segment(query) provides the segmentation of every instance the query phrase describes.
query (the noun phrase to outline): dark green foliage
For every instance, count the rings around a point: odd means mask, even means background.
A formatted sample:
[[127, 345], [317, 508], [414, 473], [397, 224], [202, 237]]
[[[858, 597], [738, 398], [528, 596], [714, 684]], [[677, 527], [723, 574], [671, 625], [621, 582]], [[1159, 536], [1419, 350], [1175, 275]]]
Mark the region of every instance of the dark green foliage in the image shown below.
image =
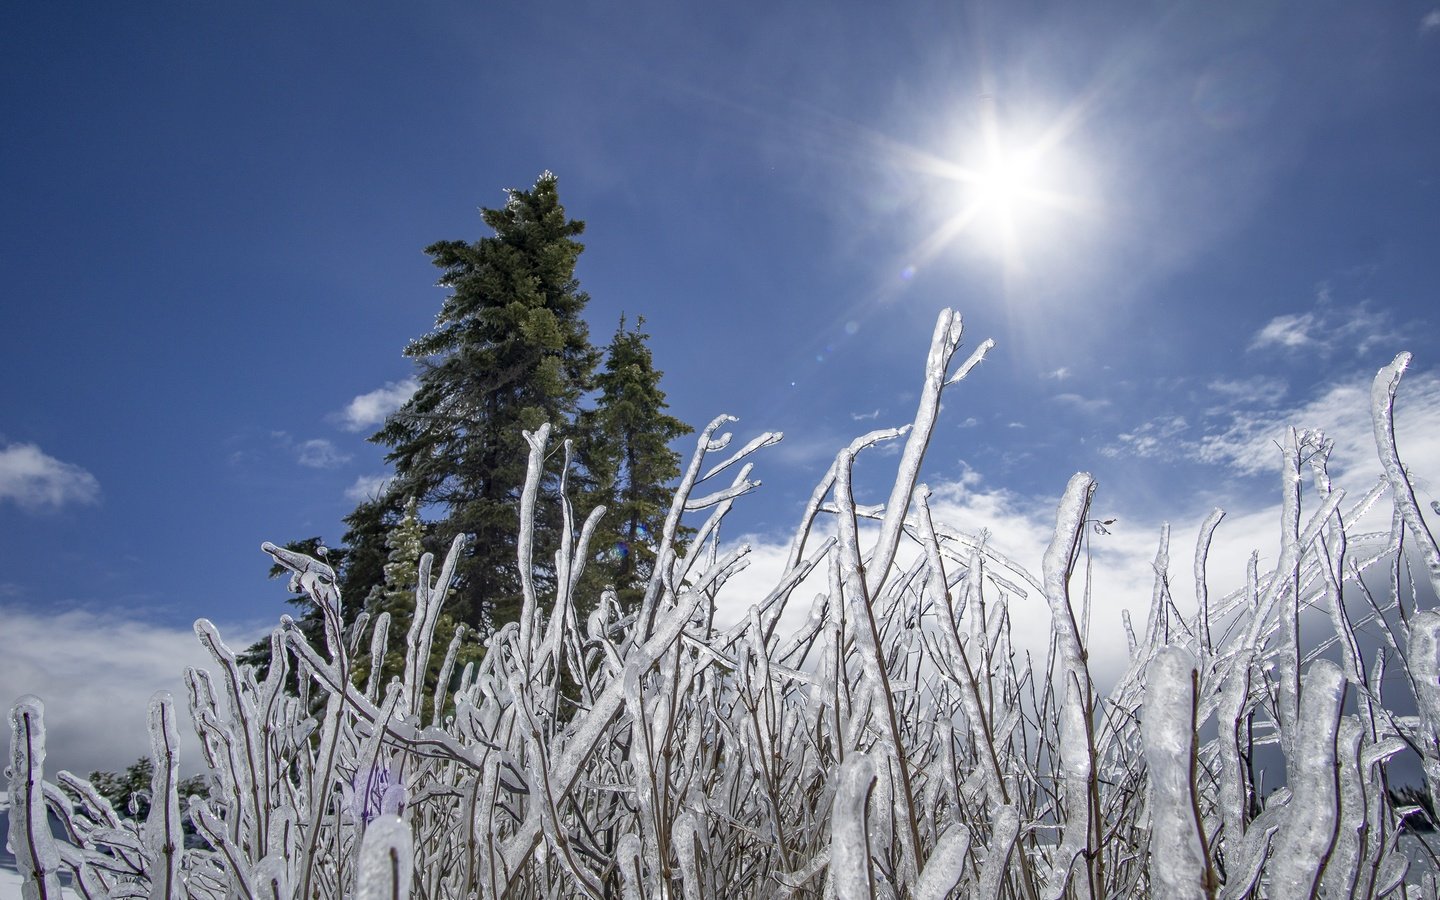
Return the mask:
[[668, 408], [643, 327], [643, 316], [629, 329], [623, 317], [607, 351], [604, 369], [594, 380], [599, 393], [597, 408], [582, 415], [590, 475], [598, 501], [606, 504], [608, 510], [597, 535], [594, 576], [586, 581], [613, 584], [623, 604], [639, 603], [655, 562], [655, 543], [659, 540], [671, 499], [668, 487], [679, 475], [680, 456], [669, 447], [672, 441], [694, 429], [665, 412]]
[[[151, 785], [154, 771], [153, 760], [148, 757], [140, 757], [123, 772], [90, 772], [89, 781], [121, 817], [143, 821], [149, 814]], [[206, 796], [207, 792], [206, 779], [202, 776], [192, 776], [181, 781], [178, 786], [182, 812], [184, 816], [183, 826], [187, 835], [195, 833], [188, 815], [185, 799], [192, 795]]]
[[[389, 553], [388, 540], [390, 531], [400, 519], [403, 497], [387, 492], [363, 502], [343, 520], [348, 528], [343, 536], [344, 549], [341, 564], [337, 569], [337, 583], [346, 606], [346, 621], [353, 621], [357, 606], [363, 602], [372, 588], [382, 582]], [[336, 551], [332, 550], [331, 555], [333, 566]]]
[[[581, 315], [587, 300], [574, 276], [583, 223], [567, 219], [557, 197], [555, 176], [545, 172], [530, 191], [512, 191], [504, 208], [482, 210], [482, 218], [496, 233], [475, 242], [441, 241], [426, 249], [443, 273], [438, 284], [450, 289], [433, 331], [411, 343], [405, 352], [420, 363], [419, 390], [372, 439], [391, 448], [388, 459], [396, 467], [392, 495], [417, 497], [423, 506], [439, 505], [447, 512], [431, 534], [437, 547], [445, 548], [457, 533], [475, 536], [458, 568], [458, 586], [450, 613], [484, 630], [517, 618], [520, 592], [515, 563], [517, 500], [524, 481], [528, 449], [522, 434], [547, 422], [562, 430], [575, 419], [598, 358]], [[537, 535], [536, 558], [547, 559], [553, 550], [554, 527], [543, 521]], [[546, 515], [552, 515], [553, 503], [541, 503]]]
[[[426, 527], [420, 518], [418, 501], [412, 497], [406, 504], [400, 519], [389, 532], [385, 542], [389, 552], [383, 568], [383, 579], [373, 584], [364, 602], [364, 610], [370, 614], [371, 628], [377, 627], [381, 613], [389, 613], [387, 646], [378, 680], [378, 695], [384, 697], [384, 686], [404, 673], [407, 637], [413, 621], [420, 558], [425, 552]], [[449, 612], [442, 612], [436, 627], [432, 656], [428, 665], [425, 689], [427, 695], [433, 694], [445, 651], [454, 635], [458, 624]], [[365, 644], [356, 656], [353, 672], [353, 682], [363, 688], [370, 678], [371, 658]], [[472, 641], [469, 646], [464, 646], [457, 657], [455, 675], [468, 662], [478, 660], [483, 651]], [[450, 607], [448, 597], [444, 608]]]

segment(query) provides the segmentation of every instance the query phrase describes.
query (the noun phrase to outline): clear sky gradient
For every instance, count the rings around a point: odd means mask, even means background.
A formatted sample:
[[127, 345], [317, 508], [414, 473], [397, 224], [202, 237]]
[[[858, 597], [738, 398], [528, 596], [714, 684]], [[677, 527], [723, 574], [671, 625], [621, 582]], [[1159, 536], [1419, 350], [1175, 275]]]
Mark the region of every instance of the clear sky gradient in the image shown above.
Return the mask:
[[698, 427], [720, 412], [738, 415], [737, 437], [783, 429], [787, 440], [757, 461], [766, 486], [735, 513], [758, 552], [783, 540], [833, 453], [858, 432], [909, 421], [935, 313], [949, 305], [965, 314], [968, 346], [996, 338], [990, 358], [948, 398], [925, 476], [965, 529], [989, 528], [1027, 559], [1069, 474], [1085, 468], [1100, 478], [1097, 512], [1117, 517], [1108, 550], [1140, 571], [1117, 581], [1115, 606], [1148, 602], [1146, 562], [1162, 519], [1192, 529], [1216, 503], [1228, 508], [1240, 538], [1269, 539], [1278, 429], [1288, 422], [1331, 430], [1341, 471], [1367, 471], [1365, 384], [1400, 349], [1416, 354], [1402, 389], [1402, 450], [1419, 477], [1422, 507], [1440, 495], [1440, 9], [1434, 2], [658, 3], [11, 3], [0, 16], [0, 625], [0, 702], [33, 690], [52, 706], [63, 766], [121, 766], [143, 750], [144, 696], [199, 653], [185, 633], [195, 616], [214, 618], [242, 643], [286, 609], [259, 542], [342, 534], [341, 519], [385, 472], [382, 450], [365, 441], [415, 371], [400, 350], [429, 327], [444, 297], [422, 248], [435, 240], [484, 236], [477, 211], [552, 169], [569, 214], [588, 223], [579, 271], [593, 340], [603, 345], [623, 314], [645, 316], [674, 413]]

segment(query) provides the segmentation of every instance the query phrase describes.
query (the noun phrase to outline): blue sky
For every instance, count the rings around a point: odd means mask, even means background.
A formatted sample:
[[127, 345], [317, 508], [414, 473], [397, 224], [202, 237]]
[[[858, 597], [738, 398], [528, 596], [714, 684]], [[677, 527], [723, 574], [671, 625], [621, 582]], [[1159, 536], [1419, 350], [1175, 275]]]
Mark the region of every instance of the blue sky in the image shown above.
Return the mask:
[[[383, 471], [382, 451], [364, 440], [414, 372], [400, 350], [428, 328], [443, 298], [422, 247], [438, 239], [482, 237], [478, 210], [553, 169], [568, 211], [588, 224], [580, 270], [594, 340], [604, 343], [622, 313], [645, 315], [674, 414], [698, 426], [721, 412], [740, 416], [737, 434], [787, 432], [756, 468], [766, 485], [735, 517], [760, 548], [782, 539], [834, 451], [861, 430], [908, 422], [935, 313], [949, 305], [965, 314], [968, 346], [993, 336], [996, 351], [948, 400], [925, 475], [964, 527], [1041, 541], [1045, 516], [1074, 470], [1097, 473], [1100, 512], [1118, 516], [1110, 551], [1133, 562], [1151, 553], [1160, 520], [1193, 526], [1217, 503], [1232, 511], [1237, 540], [1266, 534], [1278, 425], [1319, 425], [1342, 438], [1341, 471], [1366, 467], [1364, 384], [1402, 348], [1416, 354], [1402, 391], [1402, 444], [1427, 504], [1440, 493], [1440, 339], [1435, 302], [1440, 276], [1440, 7], [1426, 3], [1154, 3], [582, 3], [18, 4], [0, 17], [0, 604], [15, 650], [0, 667], [0, 698], [39, 692], [76, 745], [65, 765], [120, 765], [143, 749], [143, 696], [190, 658], [189, 622], [203, 614], [248, 637], [285, 610], [258, 543], [341, 533], [340, 519]], [[119, 634], [135, 649], [94, 663]]]

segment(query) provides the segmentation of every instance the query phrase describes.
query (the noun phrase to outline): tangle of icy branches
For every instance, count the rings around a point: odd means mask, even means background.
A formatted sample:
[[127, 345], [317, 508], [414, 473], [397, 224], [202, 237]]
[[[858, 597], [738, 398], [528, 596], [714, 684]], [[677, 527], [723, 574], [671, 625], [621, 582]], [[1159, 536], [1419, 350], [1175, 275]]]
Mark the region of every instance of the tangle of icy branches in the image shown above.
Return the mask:
[[[782, 897], [1377, 897], [1417, 890], [1435, 897], [1435, 858], [1401, 852], [1403, 818], [1386, 789], [1387, 763], [1399, 753], [1418, 754], [1432, 799], [1440, 800], [1440, 612], [1417, 610], [1417, 590], [1440, 584], [1440, 559], [1396, 452], [1390, 414], [1405, 355], [1377, 375], [1372, 412], [1385, 479], [1353, 504], [1328, 480], [1324, 437], [1293, 432], [1283, 454], [1282, 545], [1274, 571], [1250, 570], [1245, 589], [1217, 598], [1205, 591], [1207, 550], [1222, 514], [1207, 520], [1194, 559], [1199, 613], [1181, 618], [1169, 598], [1168, 536], [1156, 559], [1156, 586], [1144, 632], [1129, 634], [1129, 669], [1105, 694], [1092, 676], [1073, 582], [1094, 483], [1082, 473], [1068, 483], [1038, 578], [1001, 555], [991, 541], [934, 522], [918, 474], [944, 394], [986, 355], [988, 341], [957, 366], [961, 319], [947, 310], [937, 322], [913, 425], [864, 435], [842, 450], [807, 505], [781, 578], [734, 628], [713, 626], [716, 593], [746, 562], [747, 547], [720, 554], [719, 525], [735, 501], [754, 489], [748, 457], [780, 438], [766, 433], [730, 455], [722, 416], [704, 429], [671, 506], [654, 575], [639, 609], [622, 611], [608, 593], [582, 621], [576, 595], [591, 527], [575, 531], [568, 503], [554, 595], [536, 596], [526, 539], [519, 542], [525, 587], [522, 619], [491, 636], [483, 659], [426, 696], [428, 662], [433, 630], [463, 542], [457, 540], [436, 576], [424, 558], [403, 678], [388, 686], [352, 684], [353, 658], [384, 655], [389, 617], [348, 619], [327, 564], [266, 544], [325, 614], [324, 648], [312, 647], [288, 618], [272, 634], [273, 663], [263, 681], [237, 660], [208, 621], [195, 626], [216, 665], [187, 672], [189, 717], [203, 744], [208, 795], [179, 798], [175, 702], [158, 694], [149, 711], [155, 757], [152, 811], [143, 823], [120, 818], [88, 783], [67, 773], [45, 781], [43, 703], [26, 696], [12, 708], [11, 837], [29, 898], [58, 898], [63, 871], [81, 897], [221, 898]], [[857, 507], [851, 486], [854, 459], [880, 443], [905, 440], [886, 505]], [[1041, 669], [1013, 650], [1012, 607], [1049, 609], [1052, 648]], [[825, 583], [798, 632], [776, 627], [800, 583], [813, 572]], [[529, 529], [550, 430], [536, 431], [520, 522]], [[1286, 787], [1265, 796], [1255, 757], [1268, 744], [1284, 751]], [[1353, 523], [1386, 494], [1396, 510], [1388, 534], [1358, 534]], [[687, 547], [674, 542], [682, 514], [708, 512]], [[206, 845], [185, 848], [179, 826], [187, 809]], [[1300, 616], [1329, 622], [1326, 636], [1299, 638]], [[1411, 576], [1407, 548], [1425, 562], [1425, 578]], [[65, 834], [51, 836], [46, 809], [62, 817]], [[303, 686], [299, 698], [281, 689], [294, 672]], [[1314, 504], [1300, 502], [1308, 468]]]

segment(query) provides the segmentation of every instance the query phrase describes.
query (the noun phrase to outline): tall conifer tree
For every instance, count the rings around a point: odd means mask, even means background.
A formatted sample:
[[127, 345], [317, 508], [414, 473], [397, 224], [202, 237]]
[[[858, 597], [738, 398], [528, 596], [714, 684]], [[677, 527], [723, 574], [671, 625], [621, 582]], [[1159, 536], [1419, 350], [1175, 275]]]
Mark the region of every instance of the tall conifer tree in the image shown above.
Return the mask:
[[602, 580], [614, 585], [623, 603], [637, 603], [653, 570], [656, 544], [671, 502], [669, 485], [679, 474], [679, 455], [668, 446], [676, 438], [694, 430], [665, 411], [669, 407], [659, 385], [661, 373], [655, 369], [642, 316], [628, 329], [623, 316], [607, 351], [604, 369], [594, 380], [599, 394], [596, 409], [582, 416], [588, 447], [587, 462], [601, 502], [609, 507], [600, 527], [607, 538], [595, 563]]
[[[529, 191], [512, 190], [503, 209], [482, 209], [482, 218], [495, 234], [472, 243], [442, 240], [426, 249], [442, 273], [439, 284], [450, 289], [432, 332], [412, 342], [405, 352], [420, 363], [419, 389], [372, 439], [391, 448], [388, 459], [396, 468], [390, 496], [415, 496], [425, 505], [441, 505], [447, 513], [431, 535], [437, 548], [444, 548], [458, 532], [474, 536], [458, 569], [460, 580], [451, 613], [484, 630], [517, 618], [520, 592], [515, 558], [518, 499], [524, 481], [528, 449], [521, 433], [549, 422], [560, 428], [574, 421], [598, 359], [581, 314], [588, 300], [574, 276], [584, 223], [568, 219], [558, 199], [555, 177], [547, 171]], [[544, 527], [537, 536], [536, 559], [550, 558], [545, 539], [555, 531]]]

